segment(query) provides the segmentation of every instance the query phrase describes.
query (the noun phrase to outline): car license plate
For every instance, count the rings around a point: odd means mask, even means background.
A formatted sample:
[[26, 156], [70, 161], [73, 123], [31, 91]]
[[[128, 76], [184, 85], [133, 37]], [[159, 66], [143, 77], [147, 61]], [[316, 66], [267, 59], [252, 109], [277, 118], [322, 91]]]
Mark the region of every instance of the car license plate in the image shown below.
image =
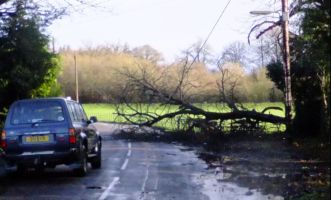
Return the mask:
[[42, 135], [38, 136], [26, 136], [25, 138], [25, 142], [28, 143], [38, 143], [45, 142], [49, 142], [49, 136], [47, 135]]

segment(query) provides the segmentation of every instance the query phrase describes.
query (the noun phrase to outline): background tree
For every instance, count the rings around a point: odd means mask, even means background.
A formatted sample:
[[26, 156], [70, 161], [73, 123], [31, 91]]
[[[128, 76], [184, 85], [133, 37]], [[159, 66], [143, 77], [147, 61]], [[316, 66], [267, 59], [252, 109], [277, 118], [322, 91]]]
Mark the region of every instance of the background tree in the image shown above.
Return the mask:
[[227, 46], [222, 53], [220, 58], [218, 60], [217, 65], [223, 65], [230, 62], [230, 63], [242, 65], [240, 66], [245, 67], [248, 63], [247, 64], [248, 58], [248, 54], [247, 49], [245, 44], [241, 42], [234, 42]]
[[24, 10], [26, 5], [24, 0], [15, 1], [15, 15], [8, 17], [1, 22], [0, 37], [0, 108], [8, 107], [14, 100], [38, 96], [51, 96], [59, 94], [59, 86], [57, 85], [56, 78], [59, 71], [59, 62], [57, 56], [49, 51], [47, 47], [49, 42], [48, 36], [42, 33], [44, 27], [42, 26], [43, 22], [39, 17], [28, 13]]
[[[117, 96], [121, 96], [123, 89], [127, 84], [128, 78], [123, 75], [127, 72], [141, 71], [141, 68], [149, 69], [152, 73], [148, 75], [159, 77], [158, 72], [162, 73], [162, 81], [163, 89], [180, 99], [185, 99], [191, 102], [215, 102], [219, 101], [219, 89], [217, 83], [222, 78], [222, 73], [220, 69], [215, 69], [211, 70], [207, 64], [201, 63], [195, 63], [191, 65], [191, 57], [187, 54], [180, 59], [170, 64], [155, 63], [149, 59], [146, 59], [132, 55], [132, 50], [137, 48], [125, 48], [119, 47], [114, 50], [114, 45], [107, 45], [90, 48], [86, 48], [75, 51], [63, 48], [59, 53], [61, 58], [63, 68], [58, 79], [63, 89], [65, 96], [75, 96], [74, 70], [74, 56], [76, 53], [79, 80], [80, 84], [80, 100], [83, 102], [94, 102], [117, 103]], [[236, 86], [236, 99], [241, 102], [259, 102], [268, 101], [274, 85], [266, 76], [265, 68], [257, 68], [252, 72], [247, 72], [240, 64], [228, 63], [223, 66], [218, 66], [226, 70], [226, 78], [238, 79]], [[127, 98], [130, 102], [143, 101], [142, 93], [131, 93], [129, 98]], [[273, 100], [278, 101], [281, 99], [278, 89], [274, 89], [274, 95]]]
[[259, 67], [264, 67], [269, 63], [273, 61], [276, 61], [282, 58], [281, 43], [281, 29], [282, 28], [278, 27], [271, 30], [260, 37], [258, 39], [253, 46], [254, 51], [253, 52], [253, 62], [257, 64], [255, 65]]
[[[315, 95], [309, 96], [308, 94], [303, 96], [307, 97], [307, 100], [316, 105], [315, 114], [320, 114], [321, 118], [320, 123], [315, 125], [317, 131], [327, 134], [329, 134], [330, 128], [330, 0], [308, 0], [306, 6], [302, 8], [304, 15], [301, 26], [303, 33], [296, 43], [299, 47], [295, 49], [294, 55], [298, 57], [297, 62], [301, 67], [307, 67], [310, 72], [309, 68], [313, 68], [311, 79], [312, 77], [315, 82], [311, 82], [312, 92], [315, 91]], [[307, 108], [309, 113], [309, 102], [301, 108]], [[311, 115], [303, 118], [309, 121]], [[314, 96], [318, 98], [314, 100]], [[307, 94], [307, 91], [303, 92]]]
[[[96, 8], [100, 9], [101, 8], [107, 11], [107, 1], [99, 0], [58, 0], [54, 1], [44, 0], [21, 0], [25, 5], [25, 11], [28, 13], [33, 13], [44, 19], [43, 22], [46, 23], [50, 23], [54, 20], [69, 14], [73, 12], [83, 12], [86, 7], [92, 8]], [[16, 11], [16, 4], [17, 0], [0, 0], [0, 21], [11, 16], [15, 15]]]
[[160, 52], [153, 48], [149, 45], [142, 45], [144, 46], [137, 47], [132, 50], [132, 54], [137, 57], [143, 59], [148, 60], [155, 64], [158, 62], [163, 60], [163, 58]]
[[201, 40], [199, 40], [193, 44], [181, 53], [184, 55], [182, 56], [181, 61], [184, 57], [185, 60], [191, 61], [190, 62], [194, 61], [195, 62], [204, 64], [208, 64], [212, 63], [213, 59], [212, 51], [211, 47], [207, 44], [206, 43], [202, 49], [201, 48], [204, 42]]
[[[295, 110], [294, 128], [296, 133], [301, 136], [315, 136], [319, 134], [323, 134], [329, 137], [330, 123], [330, 42], [330, 1], [318, 0], [308, 0], [304, 1], [295, 1], [292, 5], [292, 15], [297, 14], [301, 15], [300, 28], [299, 34], [292, 38], [291, 46], [292, 64], [292, 82]], [[274, 61], [268, 65], [268, 75], [276, 84], [279, 89], [284, 90], [283, 73], [280, 62]]]

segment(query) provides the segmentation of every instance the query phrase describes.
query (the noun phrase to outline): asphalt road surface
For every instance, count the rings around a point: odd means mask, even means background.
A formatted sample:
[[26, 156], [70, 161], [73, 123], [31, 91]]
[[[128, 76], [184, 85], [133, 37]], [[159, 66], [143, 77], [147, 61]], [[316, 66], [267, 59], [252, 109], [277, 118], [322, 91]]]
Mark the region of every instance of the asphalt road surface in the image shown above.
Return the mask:
[[65, 166], [59, 166], [54, 169], [48, 169], [43, 173], [38, 173], [32, 170], [21, 176], [13, 172], [6, 177], [2, 178], [0, 186], [0, 199], [96, 199], [100, 200], [107, 199], [135, 199], [149, 199], [209, 199], [201, 191], [201, 186], [195, 180], [206, 167], [204, 163], [197, 158], [193, 152], [187, 151], [181, 145], [159, 143], [134, 142], [119, 140], [108, 140], [103, 141], [103, 152], [102, 168], [97, 170], [89, 169], [89, 174], [85, 177], [75, 177], [70, 169]]
[[107, 199], [116, 200], [200, 200], [253, 199], [283, 199], [281, 198], [271, 198], [258, 192], [229, 183], [220, 181], [222, 177], [216, 169], [209, 169], [206, 163], [202, 160], [198, 158], [194, 150], [176, 143], [146, 142], [136, 142], [128, 140], [113, 140], [111, 135], [119, 128], [117, 127], [105, 124], [99, 124], [100, 131], [104, 137], [102, 151], [102, 168], [95, 170], [90, 168], [86, 177], [75, 177], [71, 169], [64, 165], [58, 166], [54, 169], [47, 169], [42, 173], [31, 170], [22, 175], [12, 172], [8, 173], [6, 177], [0, 177], [0, 200], [23, 199], [39, 200], [40, 199], [68, 199], [73, 200], [77, 199], [98, 200], [103, 200]]

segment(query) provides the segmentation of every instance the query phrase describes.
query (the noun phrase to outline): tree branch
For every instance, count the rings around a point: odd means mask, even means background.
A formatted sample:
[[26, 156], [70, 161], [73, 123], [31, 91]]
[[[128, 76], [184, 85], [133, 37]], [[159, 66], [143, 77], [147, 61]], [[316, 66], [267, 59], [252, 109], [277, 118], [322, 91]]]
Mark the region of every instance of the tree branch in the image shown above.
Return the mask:
[[250, 31], [248, 35], [248, 44], [250, 44], [250, 37], [253, 32], [257, 29], [266, 24], [273, 24], [270, 26], [266, 29], [260, 32], [256, 38], [258, 39], [261, 35], [270, 30], [276, 27], [276, 26], [280, 26], [281, 25], [281, 21], [280, 20], [278, 21], [264, 21], [253, 26]]
[[0, 0], [0, 6], [3, 4], [8, 2], [10, 0]]

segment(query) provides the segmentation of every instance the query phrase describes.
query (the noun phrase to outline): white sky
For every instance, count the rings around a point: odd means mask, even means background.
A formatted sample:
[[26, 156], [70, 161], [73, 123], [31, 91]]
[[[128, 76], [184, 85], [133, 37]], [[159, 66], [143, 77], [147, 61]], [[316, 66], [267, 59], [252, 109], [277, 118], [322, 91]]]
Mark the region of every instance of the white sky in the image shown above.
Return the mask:
[[[113, 0], [108, 3], [111, 7], [107, 12], [103, 10], [91, 9], [85, 10], [84, 14], [76, 13], [58, 20], [50, 27], [49, 31], [50, 35], [54, 37], [56, 47], [69, 46], [74, 49], [107, 44], [127, 43], [130, 47], [134, 47], [148, 44], [162, 53], [167, 61], [171, 61], [179, 55], [181, 51], [187, 48], [199, 40], [204, 40], [213, 26], [228, 0], [120, 0]], [[208, 42], [214, 53], [219, 55], [224, 47], [235, 41], [242, 41], [247, 43], [247, 34], [253, 22], [253, 17], [249, 15], [249, 11], [256, 10], [266, 10], [265, 5], [267, 1], [261, 0], [232, 0]], [[266, 8], [269, 10], [274, 10], [274, 8]]]

